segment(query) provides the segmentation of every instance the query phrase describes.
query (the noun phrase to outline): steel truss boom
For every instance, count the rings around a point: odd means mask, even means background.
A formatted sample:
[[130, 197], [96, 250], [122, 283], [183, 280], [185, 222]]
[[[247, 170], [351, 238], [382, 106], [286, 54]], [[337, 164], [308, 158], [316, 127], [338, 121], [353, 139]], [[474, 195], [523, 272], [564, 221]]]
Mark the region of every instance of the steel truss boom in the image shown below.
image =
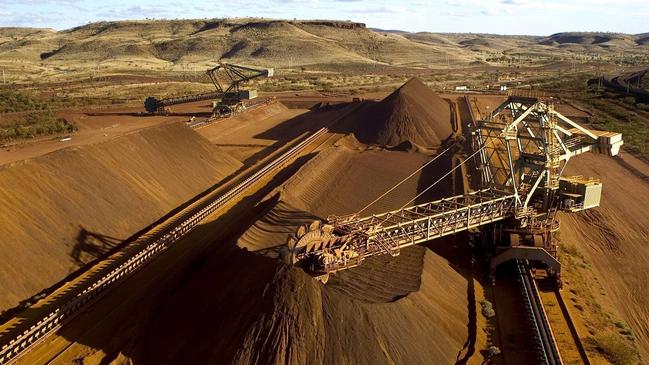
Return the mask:
[[[146, 99], [144, 103], [145, 108], [149, 113], [163, 112], [166, 107], [185, 103], [231, 97], [238, 99], [241, 85], [253, 79], [260, 77], [272, 77], [274, 73], [274, 69], [260, 69], [244, 66], [225, 63], [219, 63], [218, 65], [210, 69], [206, 72], [212, 83], [214, 84], [216, 91], [206, 93], [187, 95], [162, 99], [158, 99], [151, 96]], [[226, 76], [226, 80], [220, 80], [218, 73], [223, 72]]]
[[[553, 270], [560, 268], [555, 258], [556, 246], [551, 239], [551, 234], [559, 228], [555, 216], [556, 210], [578, 211], [599, 205], [600, 182], [574, 179], [565, 184], [568, 190], [560, 190], [560, 180], [568, 160], [573, 156], [590, 151], [616, 155], [622, 143], [620, 133], [590, 131], [555, 111], [553, 100], [531, 97], [511, 96], [484, 121], [474, 122], [473, 131], [474, 152], [468, 159], [476, 155], [477, 165], [482, 173], [482, 190], [367, 217], [361, 217], [357, 214], [348, 216], [330, 216], [324, 226], [316, 221], [307, 228], [303, 227], [288, 242], [288, 257], [293, 264], [299, 264], [325, 281], [330, 273], [359, 265], [367, 257], [382, 254], [398, 255], [401, 248], [510, 218], [510, 232], [523, 238], [511, 240], [520, 246], [531, 242], [532, 250], [544, 250], [537, 255]], [[507, 253], [499, 249], [495, 261], [530, 254], [525, 250], [511, 250]], [[576, 190], [571, 186], [581, 186]]]
[[[273, 77], [274, 69], [257, 69], [250, 67], [224, 63], [219, 63], [217, 66], [208, 70], [207, 74], [217, 90], [217, 92], [226, 97], [231, 94], [238, 96], [242, 84], [259, 77]], [[222, 71], [227, 77], [229, 84], [224, 88], [223, 81], [218, 76], [218, 71]]]
[[[348, 216], [343, 217], [329, 216], [328, 223], [333, 226], [333, 232], [344, 238], [330, 244], [326, 249], [333, 250], [342, 248], [355, 251], [359, 254], [354, 261], [344, 257], [334, 260], [328, 260], [323, 267], [313, 267], [314, 271], [327, 273], [358, 265], [365, 258], [380, 254], [398, 255], [402, 248], [501, 220], [507, 217], [515, 206], [515, 196], [492, 188], [465, 194], [368, 217]], [[307, 257], [321, 247], [315, 245], [298, 254], [298, 261]]]

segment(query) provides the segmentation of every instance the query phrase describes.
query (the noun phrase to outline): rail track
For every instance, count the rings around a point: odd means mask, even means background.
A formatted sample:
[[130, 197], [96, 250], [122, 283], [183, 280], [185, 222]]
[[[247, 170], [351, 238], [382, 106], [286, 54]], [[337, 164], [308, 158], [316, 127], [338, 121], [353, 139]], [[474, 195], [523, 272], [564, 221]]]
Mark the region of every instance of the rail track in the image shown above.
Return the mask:
[[251, 186], [284, 165], [313, 142], [329, 131], [326, 126], [313, 133], [291, 148], [224, 193], [197, 205], [186, 218], [152, 235], [142, 248], [133, 253], [103, 275], [87, 284], [84, 289], [49, 312], [27, 329], [17, 335], [5, 340], [0, 349], [0, 365], [12, 364], [37, 344], [42, 341], [79, 313], [88, 306], [99, 299], [111, 289], [139, 270], [188, 233], [207, 217], [232, 200]]
[[535, 282], [527, 266], [527, 263], [521, 260], [517, 260], [517, 272], [519, 276], [523, 298], [530, 321], [533, 336], [537, 352], [537, 360], [539, 364], [559, 365], [563, 364], [562, 359], [544, 308]]
[[[573, 363], [579, 363], [590, 364], [573, 322], [562, 300], [560, 291], [553, 285], [553, 293], [557, 302], [545, 302], [550, 305], [555, 304], [562, 307], [560, 313], [547, 312], [540, 292], [536, 282], [530, 271], [528, 260], [515, 260], [513, 268], [513, 273], [519, 284], [524, 311], [529, 321], [529, 328], [536, 355], [536, 363], [543, 364], [563, 364], [562, 355], [559, 350], [559, 346], [551, 325], [548, 313], [554, 314], [552, 323], [559, 325], [559, 336], [569, 332], [570, 340], [565, 337], [561, 337], [561, 349], [567, 353], [566, 361]], [[468, 111], [470, 125], [476, 125], [476, 113], [480, 114], [476, 98], [464, 95], [464, 103]], [[477, 161], [476, 165], [487, 165], [487, 160]], [[478, 119], [483, 119], [478, 115]], [[515, 304], [520, 308], [519, 304]]]
[[[629, 95], [633, 95], [639, 98], [645, 99], [649, 99], [649, 90], [644, 89], [639, 86], [639, 82], [649, 73], [649, 69], [624, 73], [619, 75], [609, 76], [602, 76], [588, 81], [589, 85], [599, 85], [604, 86], [619, 93]], [[633, 86], [635, 82], [636, 86]]]
[[[191, 121], [187, 122], [188, 126], [193, 129], [199, 129], [207, 126], [219, 120], [231, 117], [238, 113], [229, 112], [230, 113], [219, 115], [213, 115], [207, 118], [199, 120]], [[269, 105], [277, 101], [275, 97], [263, 99], [259, 98], [248, 104], [245, 110], [246, 112], [254, 110], [260, 107]]]

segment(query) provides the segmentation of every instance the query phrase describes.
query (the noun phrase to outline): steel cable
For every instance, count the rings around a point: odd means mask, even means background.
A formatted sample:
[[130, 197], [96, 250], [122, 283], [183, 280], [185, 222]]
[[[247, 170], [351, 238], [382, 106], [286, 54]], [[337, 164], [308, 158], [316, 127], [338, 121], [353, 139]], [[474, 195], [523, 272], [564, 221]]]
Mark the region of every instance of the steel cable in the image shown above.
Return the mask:
[[[484, 147], [484, 145], [481, 147], [472, 154], [465, 159], [459, 164], [445, 174], [421, 192], [398, 209], [400, 211], [407, 207], [411, 203], [413, 202], [422, 195], [428, 191], [465, 163], [472, 158], [481, 151]], [[386, 214], [385, 218], [377, 225], [380, 226], [390, 217], [390, 214]]]
[[402, 184], [409, 179], [422, 170], [430, 164], [435, 161], [445, 153], [451, 149], [454, 146], [452, 145], [447, 148], [439, 154], [406, 177], [399, 182], [380, 196], [368, 204], [360, 210], [353, 215], [357, 216], [368, 208], [393, 191]]

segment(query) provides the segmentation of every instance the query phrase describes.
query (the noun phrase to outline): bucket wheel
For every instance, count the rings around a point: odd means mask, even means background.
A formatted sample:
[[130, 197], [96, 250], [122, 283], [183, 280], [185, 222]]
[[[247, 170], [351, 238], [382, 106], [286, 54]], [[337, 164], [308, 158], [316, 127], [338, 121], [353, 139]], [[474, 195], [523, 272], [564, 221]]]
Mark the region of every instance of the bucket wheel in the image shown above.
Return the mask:
[[324, 224], [317, 220], [310, 224], [300, 226], [295, 234], [289, 237], [287, 244], [290, 254], [290, 264], [298, 264], [300, 254], [306, 254], [324, 249], [330, 246], [337, 237], [333, 233], [333, 226]]
[[[317, 220], [310, 224], [300, 226], [295, 234], [289, 237], [287, 244], [288, 252], [288, 263], [292, 265], [300, 264], [301, 255], [316, 252], [326, 248], [336, 241], [337, 236], [333, 234], [333, 226], [321, 223], [321, 221]], [[329, 273], [315, 277], [322, 282], [326, 283], [329, 277]]]

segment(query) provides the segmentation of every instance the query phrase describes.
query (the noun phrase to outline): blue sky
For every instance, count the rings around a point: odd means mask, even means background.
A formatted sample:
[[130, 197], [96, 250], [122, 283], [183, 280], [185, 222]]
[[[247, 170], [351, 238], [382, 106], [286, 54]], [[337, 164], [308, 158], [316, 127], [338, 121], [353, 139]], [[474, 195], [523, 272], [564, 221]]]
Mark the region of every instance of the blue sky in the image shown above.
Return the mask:
[[350, 20], [367, 23], [368, 27], [414, 31], [449, 32], [481, 32], [488, 33], [546, 35], [563, 31], [601, 31], [635, 33], [649, 32], [649, 0], [619, 0], [615, 1], [593, 0], [444, 0], [440, 1], [398, 0], [387, 1], [341, 0], [328, 1], [320, 0], [229, 0], [223, 1], [205, 0], [193, 1], [163, 0], [115, 1], [105, 0], [0, 0], [0, 26], [26, 26], [65, 29], [99, 20], [144, 19], [209, 18], [261, 16], [269, 18], [298, 19], [329, 19]]

